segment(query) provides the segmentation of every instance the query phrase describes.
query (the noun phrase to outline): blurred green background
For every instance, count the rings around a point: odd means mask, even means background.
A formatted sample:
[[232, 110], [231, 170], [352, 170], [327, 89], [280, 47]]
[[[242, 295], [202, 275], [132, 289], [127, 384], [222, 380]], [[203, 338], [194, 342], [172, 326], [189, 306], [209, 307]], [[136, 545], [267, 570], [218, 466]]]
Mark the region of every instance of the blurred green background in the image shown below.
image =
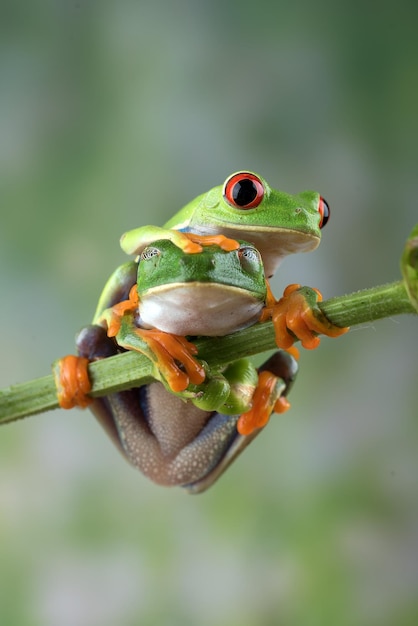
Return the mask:
[[[411, 1], [359, 3], [215, 0], [211, 2], [15, 0], [1, 3], [0, 74], [0, 230], [1, 342], [0, 387], [47, 374], [54, 358], [73, 351], [74, 332], [90, 320], [100, 291], [111, 270], [125, 260], [118, 243], [121, 232], [140, 225], [161, 224], [194, 196], [220, 183], [235, 170], [248, 168], [263, 174], [272, 186], [292, 193], [315, 188], [329, 201], [333, 214], [317, 252], [287, 259], [273, 286], [277, 295], [289, 281], [317, 286], [327, 297], [398, 279], [401, 248], [417, 217], [418, 66], [417, 3]], [[0, 623], [9, 626], [103, 626], [166, 625], [405, 626], [418, 624], [418, 524], [417, 319], [401, 317], [358, 328], [339, 340], [323, 340], [319, 351], [302, 354], [290, 412], [273, 418], [269, 426], [211, 491], [196, 497], [154, 486], [124, 462], [88, 411], [53, 412], [0, 428]]]

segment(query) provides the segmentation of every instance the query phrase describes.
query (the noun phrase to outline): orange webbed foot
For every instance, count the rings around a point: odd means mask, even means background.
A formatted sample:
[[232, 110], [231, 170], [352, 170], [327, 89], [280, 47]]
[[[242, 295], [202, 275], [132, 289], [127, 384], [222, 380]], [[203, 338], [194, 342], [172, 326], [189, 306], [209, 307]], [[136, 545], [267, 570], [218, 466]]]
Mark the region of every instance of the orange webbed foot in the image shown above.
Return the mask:
[[264, 427], [268, 422], [270, 417], [273, 412], [282, 413], [290, 408], [290, 404], [284, 396], [281, 396], [285, 388], [284, 382], [279, 378], [270, 372], [265, 370], [260, 373], [258, 383], [252, 401], [251, 409], [240, 416], [237, 423], [237, 429], [240, 434], [248, 436], [255, 430]]
[[337, 337], [349, 331], [348, 327], [338, 327], [331, 323], [317, 305], [322, 299], [322, 295], [318, 290], [301, 286], [297, 284], [291, 284], [284, 291], [283, 297], [269, 308], [275, 331], [277, 346], [286, 350], [290, 348], [296, 340], [300, 340], [303, 347], [307, 349], [315, 349], [320, 343], [319, 333], [330, 337]]
[[68, 409], [78, 406], [83, 408], [89, 405], [93, 399], [87, 395], [91, 390], [91, 384], [88, 373], [88, 368], [89, 362], [87, 358], [72, 355], [68, 355], [54, 362], [53, 371], [57, 392], [58, 401], [61, 408]]
[[121, 327], [122, 319], [126, 314], [134, 314], [138, 308], [139, 303], [139, 299], [136, 282], [130, 290], [129, 296], [128, 300], [124, 300], [114, 305], [110, 309], [104, 310], [103, 319], [106, 323], [107, 327], [107, 333], [108, 337], [115, 337], [119, 332]]
[[184, 391], [190, 383], [198, 385], [202, 383], [205, 379], [205, 372], [204, 367], [193, 357], [198, 353], [195, 345], [188, 341], [186, 338], [154, 329], [145, 329], [135, 328], [133, 332], [136, 337], [144, 344], [144, 349], [139, 345], [132, 343], [129, 337], [122, 343], [123, 347], [140, 351], [147, 355], [154, 363], [167, 382], [172, 391], [177, 392]]
[[183, 233], [191, 242], [190, 246], [186, 246], [183, 248], [185, 252], [190, 253], [201, 252], [203, 246], [216, 245], [225, 251], [231, 251], [239, 248], [239, 242], [233, 239], [228, 238], [223, 235], [200, 235], [193, 233]]

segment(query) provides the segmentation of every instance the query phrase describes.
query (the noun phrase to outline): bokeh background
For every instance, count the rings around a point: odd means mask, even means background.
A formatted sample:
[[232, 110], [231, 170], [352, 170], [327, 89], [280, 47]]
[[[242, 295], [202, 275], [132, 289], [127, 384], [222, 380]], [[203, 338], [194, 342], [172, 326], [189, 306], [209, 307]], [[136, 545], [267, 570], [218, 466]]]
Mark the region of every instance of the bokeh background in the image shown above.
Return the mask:
[[[318, 251], [286, 260], [273, 286], [277, 295], [289, 281], [317, 286], [328, 297], [398, 279], [400, 250], [417, 217], [418, 68], [417, 3], [410, 1], [362, 3], [215, 0], [211, 2], [15, 0], [1, 3], [0, 74], [0, 243], [1, 329], [0, 387], [47, 374], [54, 358], [73, 351], [74, 332], [90, 320], [101, 288], [113, 269], [125, 260], [117, 241], [124, 230], [149, 223], [160, 224], [196, 195], [222, 182], [233, 171], [248, 168], [263, 174], [272, 186], [291, 192], [316, 188], [329, 202], [333, 213]], [[212, 490], [198, 497], [154, 486], [124, 462], [88, 411], [56, 411], [0, 428], [0, 623], [10, 626], [258, 625], [315, 626], [408, 626], [418, 624], [418, 525], [417, 320], [404, 316], [357, 328], [339, 340], [323, 340], [319, 351], [302, 353], [300, 375], [291, 397], [292, 411], [276, 418]]]

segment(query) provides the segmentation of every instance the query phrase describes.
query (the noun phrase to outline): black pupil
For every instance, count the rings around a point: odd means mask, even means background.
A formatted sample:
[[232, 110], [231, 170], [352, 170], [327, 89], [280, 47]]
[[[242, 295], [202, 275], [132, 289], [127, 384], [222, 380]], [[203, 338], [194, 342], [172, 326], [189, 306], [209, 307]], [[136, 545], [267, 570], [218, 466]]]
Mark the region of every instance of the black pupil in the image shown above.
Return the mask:
[[254, 201], [257, 195], [257, 188], [255, 184], [252, 180], [248, 179], [243, 179], [235, 184], [233, 188], [232, 195], [233, 199], [237, 206], [243, 207], [249, 204]]
[[327, 223], [326, 222], [328, 219], [330, 215], [330, 210], [328, 205], [326, 201], [322, 198], [323, 206], [323, 222]]

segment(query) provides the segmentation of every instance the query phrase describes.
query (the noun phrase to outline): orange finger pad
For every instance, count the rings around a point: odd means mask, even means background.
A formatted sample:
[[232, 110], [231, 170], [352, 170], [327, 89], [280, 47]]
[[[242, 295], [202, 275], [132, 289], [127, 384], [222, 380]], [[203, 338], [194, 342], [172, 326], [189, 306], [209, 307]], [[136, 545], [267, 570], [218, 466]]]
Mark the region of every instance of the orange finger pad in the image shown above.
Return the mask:
[[59, 360], [54, 369], [54, 374], [57, 391], [58, 402], [61, 408], [68, 409], [78, 406], [84, 408], [93, 400], [86, 395], [91, 391], [91, 385], [88, 373], [88, 366], [89, 362], [86, 358], [73, 355], [68, 355]]

